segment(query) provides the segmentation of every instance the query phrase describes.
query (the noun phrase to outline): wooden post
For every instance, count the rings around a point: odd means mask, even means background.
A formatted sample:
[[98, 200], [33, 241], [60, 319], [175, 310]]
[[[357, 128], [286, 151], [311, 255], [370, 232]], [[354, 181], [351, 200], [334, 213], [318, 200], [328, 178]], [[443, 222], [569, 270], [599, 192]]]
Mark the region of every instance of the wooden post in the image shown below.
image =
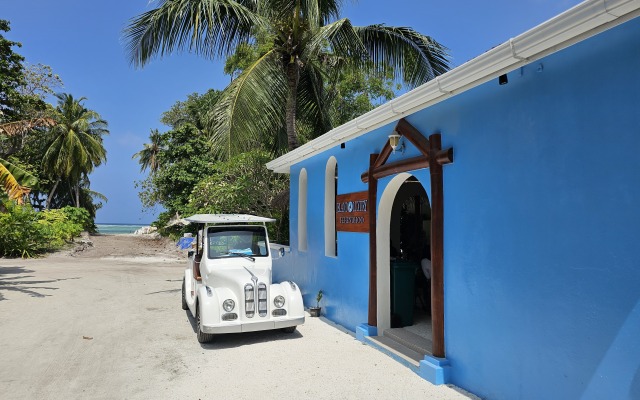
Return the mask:
[[369, 223], [369, 289], [368, 316], [368, 326], [377, 326], [377, 258], [376, 235], [376, 211], [377, 189], [377, 179], [373, 177], [374, 166], [378, 158], [378, 154], [370, 154], [370, 166], [368, 172], [368, 202], [367, 206]]
[[432, 337], [433, 347], [433, 356], [443, 358], [445, 357], [444, 336], [444, 308], [443, 255], [443, 187], [442, 166], [437, 160], [437, 156], [441, 149], [441, 139], [440, 134], [434, 134], [429, 137], [429, 147], [430, 159], [434, 161], [429, 166], [430, 171], [431, 189], [431, 280], [432, 302], [431, 306], [432, 314], [432, 323], [433, 333]]

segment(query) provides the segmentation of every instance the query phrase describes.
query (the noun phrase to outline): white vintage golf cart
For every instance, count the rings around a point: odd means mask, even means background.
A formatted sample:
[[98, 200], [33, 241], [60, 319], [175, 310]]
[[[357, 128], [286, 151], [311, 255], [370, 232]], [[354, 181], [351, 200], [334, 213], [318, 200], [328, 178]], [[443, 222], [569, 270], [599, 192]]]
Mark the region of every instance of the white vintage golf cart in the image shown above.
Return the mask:
[[190, 311], [196, 320], [198, 342], [204, 343], [212, 340], [214, 334], [255, 331], [279, 328], [290, 333], [294, 332], [297, 325], [304, 323], [304, 312], [302, 296], [297, 284], [288, 281], [272, 284], [272, 262], [267, 231], [265, 223], [276, 221], [273, 219], [241, 214], [197, 214], [185, 219], [191, 223], [199, 224], [195, 248], [189, 255], [188, 267], [185, 271], [182, 288], [182, 308]]

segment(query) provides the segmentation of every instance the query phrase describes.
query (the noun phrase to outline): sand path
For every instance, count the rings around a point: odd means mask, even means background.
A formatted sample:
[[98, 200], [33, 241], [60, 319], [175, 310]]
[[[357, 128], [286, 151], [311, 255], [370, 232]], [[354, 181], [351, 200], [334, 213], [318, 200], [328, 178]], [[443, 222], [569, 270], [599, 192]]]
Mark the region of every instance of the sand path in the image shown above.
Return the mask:
[[321, 318], [309, 318], [293, 335], [275, 331], [221, 335], [212, 344], [200, 345], [196, 340], [192, 318], [180, 308], [180, 288], [185, 255], [170, 242], [133, 236], [93, 236], [94, 247], [71, 256], [68, 250], [38, 259], [0, 259], [0, 397], [4, 399], [40, 398], [45, 399], [325, 399], [461, 399], [469, 396], [454, 388], [432, 385], [389, 357], [355, 340], [351, 334]]

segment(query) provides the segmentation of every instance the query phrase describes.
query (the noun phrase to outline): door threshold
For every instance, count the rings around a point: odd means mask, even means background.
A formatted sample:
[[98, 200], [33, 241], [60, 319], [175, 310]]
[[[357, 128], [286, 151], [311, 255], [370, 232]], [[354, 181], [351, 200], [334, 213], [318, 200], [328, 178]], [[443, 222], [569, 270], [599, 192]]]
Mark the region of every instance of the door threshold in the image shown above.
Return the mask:
[[418, 373], [421, 360], [425, 357], [424, 356], [387, 337], [381, 336], [367, 336], [364, 341], [365, 343], [389, 356], [415, 372]]
[[426, 355], [432, 355], [433, 347], [432, 341], [422, 336], [416, 334], [404, 328], [392, 328], [384, 331], [383, 336], [388, 338], [421, 355], [421, 360]]

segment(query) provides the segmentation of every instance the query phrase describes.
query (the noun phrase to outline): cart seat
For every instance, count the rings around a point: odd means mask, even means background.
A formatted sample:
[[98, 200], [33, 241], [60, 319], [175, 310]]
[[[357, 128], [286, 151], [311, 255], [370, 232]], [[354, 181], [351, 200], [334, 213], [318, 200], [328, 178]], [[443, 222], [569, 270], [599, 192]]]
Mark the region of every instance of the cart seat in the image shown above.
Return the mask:
[[194, 279], [196, 279], [196, 281], [201, 281], [202, 279], [200, 271], [200, 264], [202, 256], [202, 253], [194, 255], [194, 262], [193, 271]]

